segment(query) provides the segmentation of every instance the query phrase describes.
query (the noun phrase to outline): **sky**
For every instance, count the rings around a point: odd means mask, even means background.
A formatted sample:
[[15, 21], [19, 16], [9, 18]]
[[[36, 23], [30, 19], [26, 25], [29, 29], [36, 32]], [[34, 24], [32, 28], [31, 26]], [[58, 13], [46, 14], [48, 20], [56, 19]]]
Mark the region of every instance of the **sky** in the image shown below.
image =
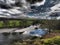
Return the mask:
[[[0, 8], [0, 12], [1, 15], [7, 15], [13, 17], [11, 16], [18, 14], [21, 15], [32, 16], [30, 17], [36, 16], [34, 17], [38, 16], [36, 17], [43, 16], [48, 16], [53, 12], [57, 12], [55, 11], [60, 12], [60, 0], [43, 0], [40, 2], [38, 1], [34, 3], [32, 2], [33, 3], [28, 2], [25, 0], [0, 0], [0, 7], [1, 7], [2, 4], [4, 6], [5, 4], [5, 7], [12, 7], [8, 9]], [[22, 6], [18, 6], [14, 4], [17, 3], [17, 1], [19, 5], [20, 5]], [[34, 1], [36, 0], [32, 0]], [[18, 11], [18, 9], [19, 9], [19, 10]], [[16, 13], [16, 11], [17, 11], [17, 12]], [[6, 12], [8, 13], [5, 13]], [[19, 15], [17, 15], [17, 16], [18, 16]], [[13, 14], [13, 15], [12, 15], [12, 14]]]

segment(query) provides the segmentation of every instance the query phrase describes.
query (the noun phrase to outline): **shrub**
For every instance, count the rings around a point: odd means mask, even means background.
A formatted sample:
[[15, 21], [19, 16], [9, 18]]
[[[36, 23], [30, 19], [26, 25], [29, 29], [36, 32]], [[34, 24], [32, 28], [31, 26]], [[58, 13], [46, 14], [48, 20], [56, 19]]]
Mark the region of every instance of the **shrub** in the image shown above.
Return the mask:
[[60, 45], [60, 36], [57, 36], [52, 38], [46, 39], [44, 39], [44, 45], [54, 45], [55, 44]]

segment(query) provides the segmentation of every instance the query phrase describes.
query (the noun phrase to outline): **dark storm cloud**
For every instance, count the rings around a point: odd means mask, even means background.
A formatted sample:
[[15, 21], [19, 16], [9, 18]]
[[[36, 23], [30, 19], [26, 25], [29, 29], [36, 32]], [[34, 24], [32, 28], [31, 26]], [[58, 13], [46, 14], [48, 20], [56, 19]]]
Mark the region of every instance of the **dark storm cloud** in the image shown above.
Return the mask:
[[[1, 9], [0, 9], [0, 14], [3, 14], [3, 15], [11, 15], [12, 16], [12, 13], [13, 15], [18, 15], [18, 13], [17, 12], [19, 12], [20, 13], [21, 12], [22, 14], [19, 14], [19, 15], [22, 15], [23, 14], [24, 15], [26, 14], [26, 16], [41, 16], [42, 15], [46, 16], [46, 15], [49, 15], [49, 12], [54, 11], [55, 9], [52, 8], [53, 7], [56, 8], [56, 7], [53, 6], [57, 5], [58, 3], [60, 3], [60, 0], [0, 0], [0, 7]], [[7, 14], [5, 14], [4, 12], [7, 12]], [[60, 4], [59, 4], [60, 5]], [[58, 7], [58, 6], [57, 7]], [[58, 9], [59, 10], [59, 9]], [[3, 11], [2, 11], [3, 10]], [[16, 11], [17, 11], [17, 12]]]
[[35, 4], [33, 3], [44, 1], [42, 0], [25, 0], [31, 4]]

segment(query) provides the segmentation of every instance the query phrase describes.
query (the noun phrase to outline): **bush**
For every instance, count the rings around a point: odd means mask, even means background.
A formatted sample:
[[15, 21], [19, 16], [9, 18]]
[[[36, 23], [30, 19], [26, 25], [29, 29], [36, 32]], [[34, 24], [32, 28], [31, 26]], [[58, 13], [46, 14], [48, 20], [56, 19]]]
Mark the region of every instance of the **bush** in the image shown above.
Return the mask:
[[60, 36], [57, 36], [52, 38], [46, 39], [44, 39], [44, 45], [54, 45], [55, 44], [60, 45]]

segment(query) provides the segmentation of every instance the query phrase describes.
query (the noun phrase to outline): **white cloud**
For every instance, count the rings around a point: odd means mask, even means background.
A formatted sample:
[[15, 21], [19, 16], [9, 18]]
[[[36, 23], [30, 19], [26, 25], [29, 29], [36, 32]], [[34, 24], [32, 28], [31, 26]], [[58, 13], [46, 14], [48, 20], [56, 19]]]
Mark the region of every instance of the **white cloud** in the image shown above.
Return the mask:
[[33, 6], [37, 6], [44, 5], [44, 4], [46, 0], [41, 1], [43, 2], [35, 2], [37, 3], [30, 5]]
[[57, 4], [52, 7], [51, 8], [51, 12], [60, 12], [60, 3], [58, 4]]

